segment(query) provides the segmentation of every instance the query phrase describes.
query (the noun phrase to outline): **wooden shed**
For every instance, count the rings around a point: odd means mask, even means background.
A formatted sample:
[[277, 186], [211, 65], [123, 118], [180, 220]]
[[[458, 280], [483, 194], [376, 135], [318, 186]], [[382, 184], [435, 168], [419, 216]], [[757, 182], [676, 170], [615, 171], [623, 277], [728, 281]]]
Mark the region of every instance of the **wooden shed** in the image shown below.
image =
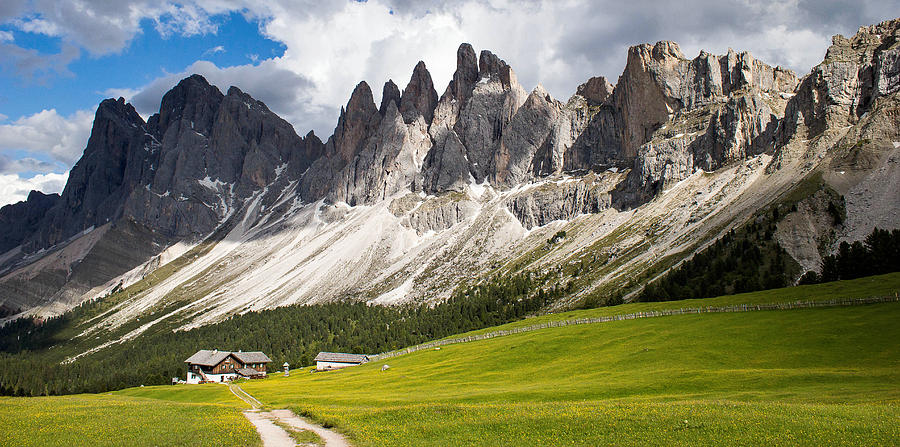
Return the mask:
[[316, 370], [321, 371], [331, 370], [360, 365], [369, 361], [369, 356], [362, 354], [339, 353], [327, 352], [320, 352], [315, 358], [316, 366]]

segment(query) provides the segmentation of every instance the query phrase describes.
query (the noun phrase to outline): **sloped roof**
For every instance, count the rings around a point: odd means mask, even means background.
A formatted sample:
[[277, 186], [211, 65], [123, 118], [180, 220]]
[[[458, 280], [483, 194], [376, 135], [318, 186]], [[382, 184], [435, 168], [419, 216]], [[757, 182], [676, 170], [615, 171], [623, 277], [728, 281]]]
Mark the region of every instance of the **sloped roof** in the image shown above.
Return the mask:
[[195, 364], [205, 366], [215, 366], [231, 354], [231, 351], [205, 350], [201, 350], [185, 360], [185, 363]]
[[239, 361], [244, 364], [251, 363], [267, 363], [273, 361], [263, 353], [258, 351], [252, 352], [238, 352], [211, 350], [201, 350], [185, 360], [185, 363], [195, 364], [205, 366], [214, 366], [218, 364], [231, 354]]
[[258, 351], [253, 352], [233, 352], [232, 354], [239, 360], [243, 363], [267, 363], [272, 361], [269, 357], [262, 352]]
[[320, 352], [313, 361], [337, 362], [342, 363], [354, 363], [359, 364], [368, 362], [369, 360], [368, 356], [363, 354], [336, 353], [328, 352]]
[[242, 376], [247, 377], [252, 377], [262, 375], [262, 372], [260, 372], [254, 369], [250, 368], [241, 368], [237, 370], [236, 369], [236, 373]]

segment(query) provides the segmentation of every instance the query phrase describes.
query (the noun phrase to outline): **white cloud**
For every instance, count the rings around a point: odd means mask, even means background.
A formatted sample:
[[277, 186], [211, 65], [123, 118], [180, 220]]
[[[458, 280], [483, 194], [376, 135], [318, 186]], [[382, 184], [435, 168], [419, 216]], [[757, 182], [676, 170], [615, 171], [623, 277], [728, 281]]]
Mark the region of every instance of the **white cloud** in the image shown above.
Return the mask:
[[29, 116], [22, 117], [8, 124], [0, 124], [0, 150], [22, 150], [46, 154], [70, 167], [80, 157], [86, 145], [91, 129], [94, 112], [89, 110], [81, 110], [67, 116], [59, 115], [55, 109], [48, 109]]
[[202, 56], [206, 56], [226, 52], [225, 46], [219, 45], [208, 49], [202, 53]]
[[21, 158], [14, 160], [0, 153], [0, 174], [40, 173], [48, 173], [58, 170], [59, 166], [55, 164], [29, 157]]
[[63, 190], [68, 176], [68, 172], [60, 173], [39, 174], [29, 178], [23, 178], [15, 174], [0, 174], [0, 206], [15, 203], [26, 199], [30, 191], [35, 190], [40, 191], [46, 194], [59, 193]]
[[[378, 101], [383, 81], [393, 79], [402, 89], [418, 59], [426, 61], [439, 94], [445, 89], [455, 67], [455, 51], [460, 42], [471, 42], [476, 49], [490, 49], [513, 66], [526, 90], [541, 82], [553, 96], [565, 101], [574, 91], [576, 86], [591, 76], [604, 75], [614, 83], [624, 66], [627, 46], [660, 40], [675, 40], [690, 58], [702, 49], [721, 54], [729, 48], [748, 50], [767, 63], [787, 66], [802, 75], [821, 59], [832, 33], [852, 34], [857, 26], [891, 18], [890, 11], [900, 10], [900, 0], [862, 1], [852, 6], [838, 2], [684, 0], [677, 8], [690, 12], [673, 19], [673, 9], [647, 0], [618, 1], [614, 0], [498, 0], [428, 1], [385, 0], [326, 2], [307, 0], [188, 0], [176, 3], [147, 0], [78, 2], [34, 1], [18, 27], [60, 36], [97, 55], [121, 50], [140, 30], [141, 20], [149, 19], [163, 36], [216, 33], [218, 14], [234, 11], [260, 21], [262, 34], [285, 45], [285, 55], [255, 65], [221, 68], [200, 60], [178, 74], [162, 76], [135, 93], [132, 86], [116, 89], [139, 102], [136, 107], [144, 114], [154, 111], [163, 92], [185, 75], [198, 71], [223, 89], [232, 83], [263, 101], [294, 124], [300, 134], [313, 127], [323, 137], [331, 133], [339, 110], [358, 81], [368, 81]], [[274, 80], [290, 81], [282, 85], [266, 83]]]
[[189, 36], [216, 32], [217, 26], [211, 19], [212, 15], [226, 10], [212, 2], [203, 8], [195, 1], [177, 2], [161, 2], [154, 0], [132, 0], [76, 1], [36, 0], [30, 3], [25, 16], [16, 19], [11, 22], [22, 31], [62, 37], [96, 55], [112, 53], [122, 50], [141, 29], [141, 20], [151, 19], [157, 31], [165, 37], [176, 35]]
[[11, 33], [13, 32], [6, 31], [0, 31], [0, 42], [13, 42], [15, 36]]
[[80, 49], [69, 44], [63, 44], [58, 54], [43, 54], [33, 49], [26, 49], [14, 44], [0, 42], [0, 67], [5, 71], [10, 71], [28, 82], [36, 82], [41, 83], [52, 76], [71, 76], [72, 74], [67, 68], [69, 63], [79, 57]]
[[[873, 23], [884, 18], [869, 12], [847, 18], [826, 10], [829, 5], [797, 2], [728, 2], [689, 0], [681, 9], [693, 11], [684, 18], [673, 21], [670, 9], [642, 0], [628, 2], [579, 0], [555, 1], [546, 0], [521, 2], [511, 0], [406, 2], [371, 0], [367, 2], [306, 2], [300, 6], [297, 1], [228, 3], [218, 1], [201, 3], [208, 11], [246, 7], [245, 14], [260, 18], [264, 35], [286, 45], [284, 56], [238, 70], [217, 70], [220, 77], [216, 84], [235, 84], [264, 102], [294, 124], [299, 134], [313, 128], [323, 138], [332, 132], [340, 106], [346, 103], [354, 86], [362, 79], [369, 83], [378, 102], [383, 82], [392, 79], [403, 89], [417, 60], [424, 60], [441, 95], [455, 68], [455, 50], [462, 41], [472, 43], [476, 50], [489, 49], [511, 64], [527, 91], [540, 82], [557, 98], [565, 101], [580, 83], [592, 76], [604, 75], [614, 83], [624, 66], [628, 46], [665, 39], [680, 42], [687, 56], [693, 57], [702, 49], [723, 54], [730, 46], [739, 51], [748, 50], [767, 63], [787, 66], [802, 75], [820, 61], [833, 33], [853, 31], [861, 23]], [[267, 79], [270, 71], [288, 71], [309, 82], [298, 92], [271, 88], [263, 89], [244, 86], [248, 78]], [[823, 11], [814, 22], [810, 10]], [[194, 67], [189, 67], [180, 75], [188, 75]], [[177, 80], [167, 79], [170, 88]]]

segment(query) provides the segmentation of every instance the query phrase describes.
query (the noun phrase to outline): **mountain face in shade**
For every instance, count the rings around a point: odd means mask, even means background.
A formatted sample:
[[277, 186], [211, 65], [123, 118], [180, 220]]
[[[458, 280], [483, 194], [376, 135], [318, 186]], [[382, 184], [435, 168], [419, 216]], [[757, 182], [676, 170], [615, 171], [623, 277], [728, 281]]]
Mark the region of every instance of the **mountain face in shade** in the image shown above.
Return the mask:
[[[198, 74], [183, 80], [163, 97], [159, 111], [146, 122], [123, 100], [106, 99], [98, 107], [90, 140], [60, 197], [33, 193], [26, 202], [0, 209], [0, 221], [10, 230], [0, 241], [0, 302], [10, 310], [51, 314], [135, 282], [202, 240], [217, 248], [186, 263], [185, 270], [134, 296], [110, 325], [136, 317], [148, 306], [188, 293], [197, 299], [181, 308], [186, 326], [214, 321], [232, 313], [287, 304], [354, 298], [380, 303], [441, 300], [459, 283], [493, 273], [539, 270], [601, 258], [609, 260], [595, 279], [586, 279], [581, 293], [626, 284], [664, 259], [682, 259], [726, 229], [738, 226], [809, 176], [818, 175], [846, 201], [847, 223], [835, 226], [813, 201], [798, 208], [775, 237], [805, 269], [840, 240], [868, 233], [873, 225], [900, 227], [900, 201], [896, 191], [900, 81], [898, 19], [862, 29], [850, 39], [836, 35], [824, 61], [803, 78], [739, 52], [686, 58], [675, 42], [636, 45], [627, 51], [625, 69], [614, 85], [601, 76], [588, 78], [566, 102], [554, 98], [540, 85], [526, 91], [510, 65], [494, 53], [463, 44], [457, 50], [455, 72], [440, 97], [424, 62], [415, 65], [402, 91], [392, 79], [383, 84], [378, 105], [367, 82], [358, 83], [343, 106], [333, 132], [324, 142], [311, 132], [303, 137], [262, 103], [233, 86], [224, 94]], [[561, 228], [578, 237], [547, 247], [547, 238]]]

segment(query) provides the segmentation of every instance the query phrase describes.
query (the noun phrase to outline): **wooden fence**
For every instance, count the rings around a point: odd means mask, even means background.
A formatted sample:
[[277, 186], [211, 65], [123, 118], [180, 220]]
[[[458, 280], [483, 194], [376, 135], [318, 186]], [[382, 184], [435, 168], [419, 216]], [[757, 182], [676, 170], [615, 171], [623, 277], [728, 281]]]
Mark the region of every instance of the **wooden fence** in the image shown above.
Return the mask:
[[575, 325], [603, 323], [616, 321], [689, 314], [764, 311], [863, 305], [900, 301], [900, 293], [894, 295], [852, 299], [845, 299], [759, 304], [745, 304], [715, 307], [711, 306], [704, 307], [638, 312], [633, 313], [589, 318], [553, 321], [527, 326], [450, 339], [442, 339], [397, 350], [391, 351], [369, 356], [370, 361], [382, 360], [422, 350], [428, 350], [447, 345], [477, 341], [549, 328]]

